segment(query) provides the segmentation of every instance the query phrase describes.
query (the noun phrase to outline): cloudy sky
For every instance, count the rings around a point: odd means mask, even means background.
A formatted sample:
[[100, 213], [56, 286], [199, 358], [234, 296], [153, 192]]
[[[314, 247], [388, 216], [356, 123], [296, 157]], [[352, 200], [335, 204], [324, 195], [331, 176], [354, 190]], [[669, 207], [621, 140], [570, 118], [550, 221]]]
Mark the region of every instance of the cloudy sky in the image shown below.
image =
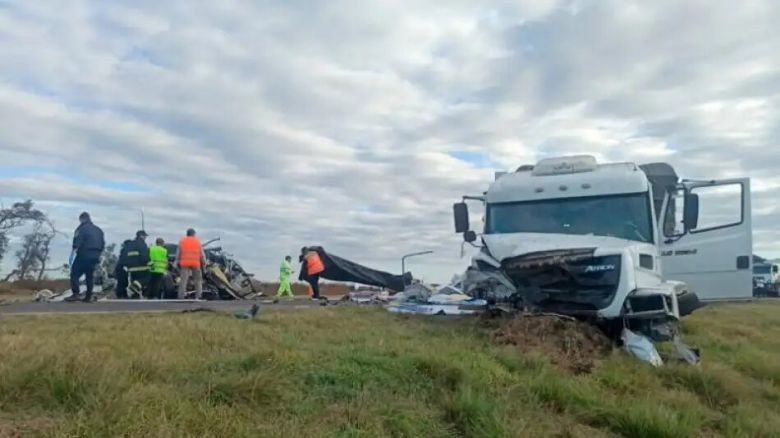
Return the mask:
[[[446, 280], [461, 266], [459, 237], [452, 233], [451, 204], [463, 194], [482, 192], [497, 171], [561, 154], [590, 153], [602, 160], [668, 161], [689, 178], [752, 176], [756, 253], [780, 257], [780, 1], [756, 1], [463, 1], [177, 1], [0, 0], [0, 197], [5, 204], [31, 197], [71, 234], [79, 212], [88, 209], [112, 241], [121, 241], [140, 227], [139, 210], [145, 208], [149, 233], [175, 240], [191, 225], [205, 238], [221, 236], [225, 246], [264, 278], [275, 275], [280, 257], [307, 244], [321, 244], [338, 254], [387, 270], [400, 270], [399, 256], [414, 250], [434, 250], [437, 254], [411, 263], [416, 274], [431, 280]], [[56, 257], [66, 261], [67, 241], [62, 240]]]

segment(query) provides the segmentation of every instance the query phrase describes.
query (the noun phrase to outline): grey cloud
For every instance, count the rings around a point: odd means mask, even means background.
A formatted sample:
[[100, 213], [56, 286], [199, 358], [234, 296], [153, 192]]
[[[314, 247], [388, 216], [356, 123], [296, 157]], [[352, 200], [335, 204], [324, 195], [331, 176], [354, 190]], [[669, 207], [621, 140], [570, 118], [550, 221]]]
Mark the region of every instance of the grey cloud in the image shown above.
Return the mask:
[[[771, 184], [776, 173], [780, 91], [777, 86], [779, 38], [773, 27], [780, 15], [774, 1], [755, 1], [736, 9], [729, 3], [534, 1], [485, 3], [468, 1], [406, 5], [395, 2], [315, 2], [253, 3], [230, 1], [196, 5], [186, 2], [101, 2], [82, 0], [60, 9], [52, 2], [19, 2], [0, 9], [0, 153], [4, 163], [41, 169], [36, 175], [0, 179], [3, 198], [35, 198], [53, 209], [59, 223], [69, 223], [81, 208], [92, 208], [117, 241], [137, 227], [137, 211], [143, 206], [153, 230], [171, 240], [190, 224], [210, 235], [222, 235], [231, 249], [267, 278], [274, 275], [278, 257], [314, 242], [380, 267], [397, 269], [398, 257], [408, 250], [435, 249], [437, 254], [416, 264], [427, 278], [445, 280], [462, 265], [458, 237], [452, 234], [451, 204], [463, 194], [481, 193], [492, 178], [492, 171], [450, 157], [452, 150], [477, 150], [507, 169], [558, 153], [593, 153], [601, 159], [669, 160], [688, 177], [718, 177], [746, 173], [755, 177], [757, 186]], [[780, 237], [770, 217], [777, 214], [776, 196], [756, 193], [756, 248], [779, 255]], [[128, 183], [145, 189], [135, 193], [100, 186], [105, 181]], [[713, 104], [726, 108], [715, 112], [701, 109]]]

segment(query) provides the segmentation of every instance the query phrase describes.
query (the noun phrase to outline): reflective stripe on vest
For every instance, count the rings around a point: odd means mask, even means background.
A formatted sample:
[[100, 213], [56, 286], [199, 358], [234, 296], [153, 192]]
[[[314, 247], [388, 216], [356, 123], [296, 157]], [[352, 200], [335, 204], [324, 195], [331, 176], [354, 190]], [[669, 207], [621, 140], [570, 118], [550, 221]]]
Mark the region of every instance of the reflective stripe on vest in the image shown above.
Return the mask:
[[168, 264], [168, 254], [166, 248], [161, 246], [152, 246], [150, 249], [150, 259], [151, 271], [154, 273], [163, 274], [167, 272]]
[[128, 268], [128, 272], [141, 272], [148, 271], [150, 267], [146, 266], [139, 266], [137, 267], [132, 267]]
[[179, 244], [179, 265], [182, 267], [197, 268], [201, 267], [201, 259], [202, 247], [200, 241], [194, 236], [182, 238]]

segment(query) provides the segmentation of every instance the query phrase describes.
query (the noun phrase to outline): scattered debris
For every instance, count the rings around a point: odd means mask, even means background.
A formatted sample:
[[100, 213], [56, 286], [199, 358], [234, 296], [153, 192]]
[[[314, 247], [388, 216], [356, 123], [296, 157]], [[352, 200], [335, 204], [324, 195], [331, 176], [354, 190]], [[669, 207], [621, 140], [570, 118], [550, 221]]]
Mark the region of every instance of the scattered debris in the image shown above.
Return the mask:
[[47, 302], [57, 295], [55, 293], [48, 289], [44, 289], [39, 291], [38, 291], [33, 294], [33, 300], [36, 302]]
[[384, 304], [391, 301], [392, 297], [390, 296], [389, 292], [380, 290], [368, 289], [364, 289], [350, 292], [344, 296], [342, 300], [360, 304]]
[[181, 311], [181, 313], [216, 313], [216, 310], [214, 309], [203, 307], [196, 307], [198, 308], [186, 309]]
[[[72, 291], [69, 289], [59, 293], [54, 292], [49, 289], [43, 289], [33, 293], [33, 300], [36, 302], [64, 302], [72, 297]], [[106, 293], [102, 287], [96, 284], [93, 290], [93, 301], [104, 297]]]
[[402, 291], [394, 296], [394, 301], [415, 302], [422, 303], [427, 302], [428, 298], [433, 294], [433, 289], [419, 282], [414, 282]]
[[469, 315], [481, 312], [488, 305], [487, 301], [469, 296], [463, 293], [459, 287], [453, 284], [441, 287], [437, 291], [434, 287], [416, 282], [407, 287], [404, 291], [395, 295], [387, 310], [394, 313], [429, 315]]
[[475, 303], [478, 305], [487, 304], [486, 300], [480, 300], [473, 298], [461, 293], [454, 293], [450, 294], [442, 293], [436, 293], [428, 298], [428, 303], [441, 305], [452, 304], [470, 304], [474, 305]]
[[457, 305], [435, 305], [411, 303], [401, 303], [387, 307], [387, 310], [393, 313], [425, 315], [471, 315], [478, 312], [475, 310], [463, 309]]
[[623, 330], [621, 338], [623, 342], [624, 349], [631, 355], [639, 360], [650, 364], [655, 367], [663, 366], [663, 361], [655, 346], [650, 339], [642, 335], [638, 335], [627, 328]]
[[517, 289], [510, 279], [501, 270], [485, 270], [473, 268], [468, 268], [465, 273], [462, 280], [462, 289], [465, 294], [478, 298], [494, 301], [509, 299], [517, 294]]
[[238, 311], [234, 313], [234, 317], [238, 319], [254, 319], [259, 311], [259, 305], [255, 303], [249, 310], [243, 311]]
[[524, 351], [536, 352], [547, 358], [554, 364], [577, 374], [588, 373], [594, 369], [598, 363], [613, 351], [614, 343], [595, 326], [572, 318], [559, 315], [545, 314], [529, 314], [523, 313], [506, 322], [493, 333], [492, 341], [500, 345], [508, 345], [520, 347]]
[[686, 344], [682, 342], [679, 336], [675, 336], [672, 342], [673, 353], [676, 358], [693, 366], [699, 366], [701, 362], [700, 354], [698, 350], [692, 348]]

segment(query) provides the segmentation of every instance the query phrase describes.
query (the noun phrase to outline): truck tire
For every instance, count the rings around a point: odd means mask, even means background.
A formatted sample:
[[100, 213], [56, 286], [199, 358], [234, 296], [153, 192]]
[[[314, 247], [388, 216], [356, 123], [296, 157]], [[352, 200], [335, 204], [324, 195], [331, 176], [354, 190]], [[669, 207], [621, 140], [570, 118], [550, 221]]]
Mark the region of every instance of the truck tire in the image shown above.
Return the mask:
[[695, 311], [705, 306], [699, 299], [697, 295], [694, 293], [686, 290], [677, 296], [680, 317], [687, 316], [691, 314]]

